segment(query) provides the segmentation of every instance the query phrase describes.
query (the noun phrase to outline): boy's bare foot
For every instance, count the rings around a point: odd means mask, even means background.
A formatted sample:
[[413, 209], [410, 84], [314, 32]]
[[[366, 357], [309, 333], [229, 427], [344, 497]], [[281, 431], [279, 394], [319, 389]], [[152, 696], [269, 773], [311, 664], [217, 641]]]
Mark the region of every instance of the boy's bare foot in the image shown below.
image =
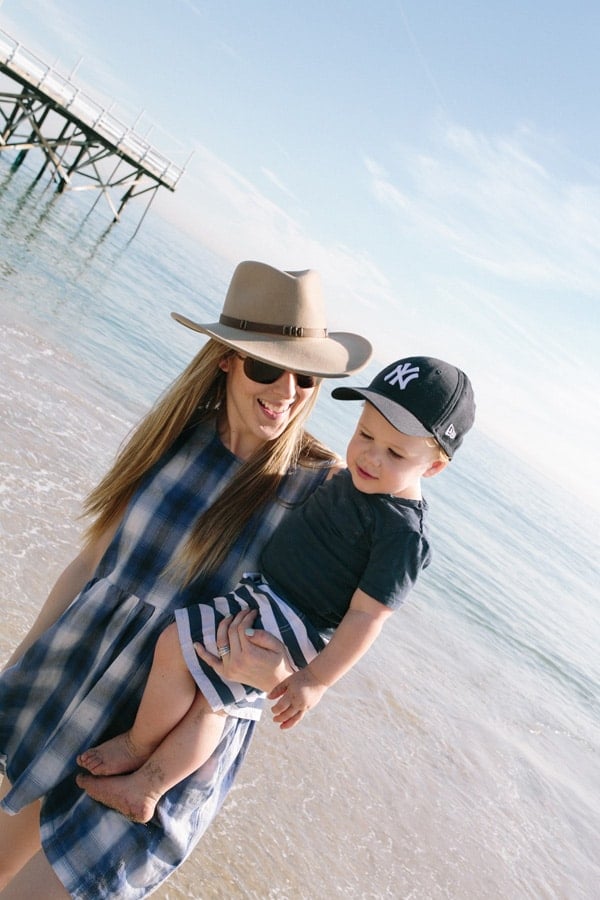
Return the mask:
[[135, 771], [143, 765], [151, 754], [153, 748], [144, 749], [134, 744], [131, 739], [130, 732], [125, 732], [95, 747], [89, 748], [77, 757], [77, 764], [95, 775], [107, 776], [124, 774]]
[[80, 773], [76, 777], [77, 784], [91, 797], [102, 804], [119, 812], [130, 820], [139, 823], [146, 824], [152, 819], [159, 797], [146, 796], [141, 792], [136, 780], [135, 775], [105, 776], [98, 777], [90, 774]]

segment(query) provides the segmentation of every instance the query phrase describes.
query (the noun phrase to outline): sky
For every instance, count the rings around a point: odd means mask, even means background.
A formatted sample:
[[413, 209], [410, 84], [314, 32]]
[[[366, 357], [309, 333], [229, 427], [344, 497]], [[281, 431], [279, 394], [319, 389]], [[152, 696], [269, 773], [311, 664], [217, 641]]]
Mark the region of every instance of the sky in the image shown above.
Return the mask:
[[598, 383], [600, 375], [600, 118], [598, 114], [600, 3], [577, 0], [484, 0], [173, 0], [149, 3], [144, 0], [0, 0], [0, 27], [108, 108], [186, 170], [175, 192], [159, 191], [150, 214], [163, 216], [234, 265], [242, 259], [257, 259], [285, 269], [316, 268], [322, 275], [331, 329], [359, 331], [370, 339], [382, 364], [414, 353], [442, 357], [466, 370], [475, 385], [478, 427], [575, 495], [600, 509]]

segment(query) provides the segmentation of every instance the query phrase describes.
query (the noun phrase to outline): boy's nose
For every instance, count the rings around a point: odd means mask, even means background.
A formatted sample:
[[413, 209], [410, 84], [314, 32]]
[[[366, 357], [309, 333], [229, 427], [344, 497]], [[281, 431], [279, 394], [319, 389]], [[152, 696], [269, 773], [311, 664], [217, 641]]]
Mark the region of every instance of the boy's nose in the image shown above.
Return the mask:
[[369, 465], [379, 467], [381, 463], [381, 457], [379, 451], [371, 446], [365, 450], [365, 460], [368, 461]]

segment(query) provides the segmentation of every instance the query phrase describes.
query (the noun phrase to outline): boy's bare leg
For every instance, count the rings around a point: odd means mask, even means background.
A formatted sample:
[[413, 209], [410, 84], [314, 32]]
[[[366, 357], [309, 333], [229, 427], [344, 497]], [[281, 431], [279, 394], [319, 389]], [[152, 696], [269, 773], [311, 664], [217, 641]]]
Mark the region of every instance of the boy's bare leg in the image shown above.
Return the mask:
[[196, 697], [188, 712], [157, 748], [142, 766], [129, 774], [109, 776], [100, 776], [84, 773], [77, 776], [77, 782], [93, 799], [120, 812], [133, 821], [147, 823], [152, 817], [159, 799], [167, 791], [201, 766], [212, 755], [223, 733], [225, 714], [213, 711], [201, 693], [197, 692]]
[[[37, 800], [15, 815], [10, 815], [0, 810], [0, 890], [2, 890], [19, 871], [35, 854], [41, 847], [39, 818], [40, 814], [40, 804]], [[5, 797], [11, 787], [10, 783], [5, 776], [0, 786], [0, 798]]]
[[136, 717], [130, 730], [80, 754], [77, 759], [77, 764], [96, 775], [114, 775], [131, 772], [142, 766], [160, 743], [188, 712], [196, 696], [196, 685], [187, 667], [181, 650], [176, 626], [172, 624], [162, 633], [156, 645], [153, 662]]

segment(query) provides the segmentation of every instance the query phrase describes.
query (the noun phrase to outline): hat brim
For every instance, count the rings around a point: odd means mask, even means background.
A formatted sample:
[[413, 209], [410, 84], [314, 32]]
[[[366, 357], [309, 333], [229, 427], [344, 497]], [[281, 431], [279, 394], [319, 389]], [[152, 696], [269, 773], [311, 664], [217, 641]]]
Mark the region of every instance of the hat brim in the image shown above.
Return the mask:
[[340, 400], [350, 400], [365, 399], [377, 409], [395, 429], [407, 435], [419, 437], [433, 437], [433, 433], [424, 427], [422, 423], [410, 412], [389, 398], [372, 390], [359, 388], [339, 387], [332, 390], [332, 398]]
[[238, 329], [218, 323], [200, 324], [178, 313], [171, 312], [172, 318], [186, 327], [215, 339], [224, 344], [259, 360], [295, 372], [326, 378], [343, 377], [358, 371], [366, 366], [372, 355], [372, 346], [368, 340], [357, 334], [342, 332], [329, 333], [326, 338], [306, 338], [278, 335], [269, 335]]

